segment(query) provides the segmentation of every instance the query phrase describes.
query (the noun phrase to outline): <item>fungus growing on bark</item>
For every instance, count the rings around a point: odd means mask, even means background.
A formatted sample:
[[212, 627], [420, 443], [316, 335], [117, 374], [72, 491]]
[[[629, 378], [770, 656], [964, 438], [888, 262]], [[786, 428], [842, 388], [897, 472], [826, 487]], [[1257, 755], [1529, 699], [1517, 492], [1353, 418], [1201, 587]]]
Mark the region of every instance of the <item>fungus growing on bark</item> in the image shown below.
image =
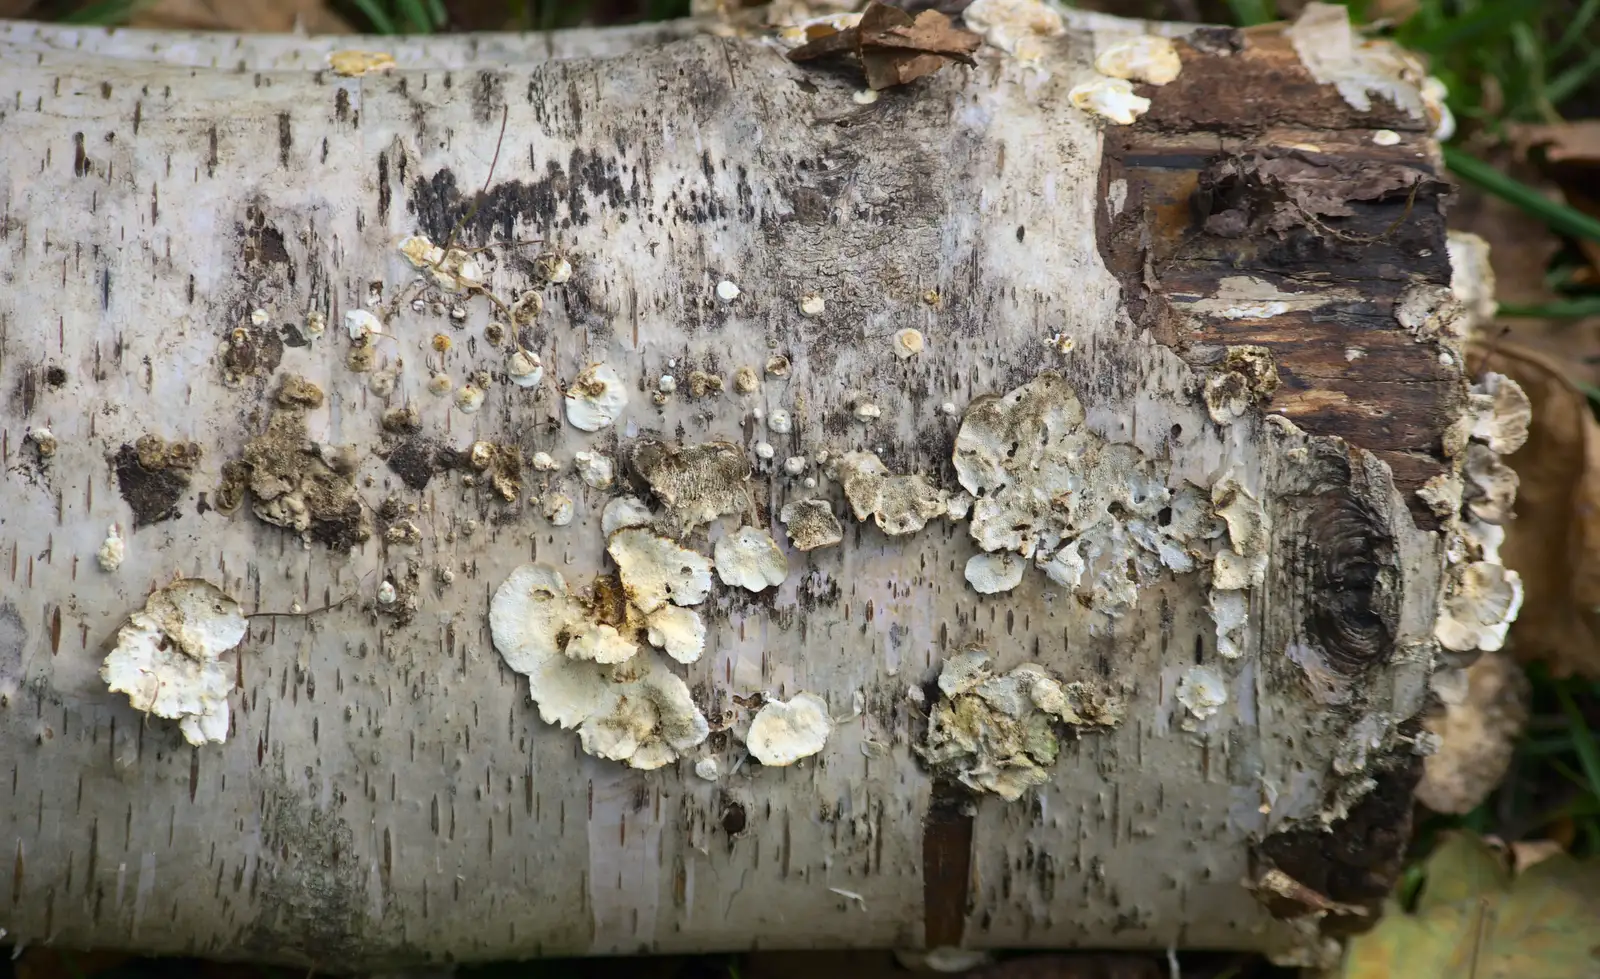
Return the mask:
[[438, 285], [453, 292], [481, 289], [484, 284], [483, 271], [471, 252], [457, 247], [443, 248], [435, 244], [425, 236], [413, 235], [401, 240], [397, 248], [415, 268], [427, 271]]
[[1106, 76], [1162, 86], [1175, 80], [1181, 72], [1181, 61], [1170, 38], [1154, 35], [1141, 35], [1111, 43], [1095, 57], [1095, 69]]
[[607, 550], [617, 565], [627, 598], [642, 612], [648, 614], [670, 602], [682, 606], [698, 604], [708, 596], [712, 582], [712, 565], [709, 559], [647, 529], [640, 527], [624, 527], [609, 536]]
[[863, 451], [848, 453], [835, 464], [836, 475], [841, 483], [857, 520], [865, 520], [870, 516], [886, 534], [903, 535], [922, 530], [930, 520], [945, 511], [945, 496], [921, 474], [893, 475], [875, 453]]
[[729, 280], [722, 280], [717, 283], [715, 291], [719, 299], [726, 303], [730, 303], [739, 297], [740, 293], [740, 289], [736, 284]]
[[1210, 416], [1216, 424], [1227, 424], [1247, 413], [1252, 406], [1269, 398], [1279, 385], [1280, 381], [1272, 354], [1266, 347], [1250, 345], [1228, 347], [1224, 364], [1206, 377], [1203, 396]]
[[669, 657], [680, 663], [689, 664], [698, 661], [704, 650], [706, 638], [706, 627], [699, 613], [691, 609], [672, 605], [664, 605], [647, 616], [647, 638], [650, 644], [665, 651]]
[[571, 496], [563, 492], [554, 492], [547, 495], [544, 499], [543, 511], [546, 518], [552, 525], [560, 527], [569, 525], [575, 517], [575, 504]]
[[1447, 569], [1439, 617], [1435, 626], [1435, 636], [1446, 649], [1459, 652], [1478, 650], [1493, 651], [1502, 647], [1511, 623], [1516, 617], [1524, 597], [1519, 574], [1498, 563], [1497, 555], [1495, 560], [1483, 560], [1453, 565]]
[[1079, 109], [1120, 125], [1131, 125], [1150, 108], [1150, 100], [1134, 93], [1131, 83], [1122, 79], [1101, 77], [1075, 86], [1068, 94], [1069, 102]]
[[894, 350], [897, 357], [901, 359], [909, 359], [923, 352], [926, 346], [926, 339], [922, 332], [914, 328], [903, 328], [894, 334]]
[[723, 583], [731, 587], [742, 587], [754, 593], [781, 584], [788, 572], [787, 558], [768, 532], [744, 525], [734, 532], [718, 539], [714, 546], [713, 556], [718, 576]]
[[976, 646], [947, 658], [937, 682], [942, 695], [929, 712], [927, 735], [914, 749], [939, 776], [955, 779], [975, 791], [990, 791], [1009, 801], [1017, 800], [1028, 788], [1045, 783], [1060, 750], [1056, 724], [1085, 728], [1113, 726], [1120, 722], [1124, 708], [1119, 700], [1080, 682], [1062, 684], [1038, 664], [1024, 664], [1003, 675], [992, 672], [990, 653]]
[[792, 418], [786, 410], [779, 408], [772, 410], [767, 419], [767, 426], [769, 430], [777, 434], [788, 434], [792, 429]]
[[[802, 314], [808, 317], [815, 318], [820, 316], [825, 312], [826, 304], [824, 298], [818, 295], [807, 295], [800, 300], [799, 307]], [[874, 101], [877, 93], [873, 92]]]
[[577, 730], [585, 752], [642, 769], [659, 768], [705, 740], [710, 728], [681, 679], [671, 673], [654, 653], [643, 650], [621, 655], [629, 644], [612, 625], [590, 621], [582, 604], [572, 597], [561, 574], [546, 565], [529, 564], [517, 568], [497, 590], [491, 602], [490, 623], [494, 644], [510, 668], [529, 677], [530, 694], [545, 722]]
[[541, 358], [535, 353], [518, 347], [507, 359], [507, 373], [512, 383], [520, 387], [529, 388], [539, 385], [543, 377], [543, 367]]
[[150, 595], [142, 610], [133, 613], [117, 633], [117, 643], [105, 659], [100, 672], [111, 692], [125, 693], [135, 710], [180, 721], [180, 730], [191, 745], [225, 741], [229, 727], [229, 708], [226, 697], [234, 684], [234, 674], [220, 663], [221, 655], [239, 644], [247, 632], [247, 621], [236, 601], [203, 579], [180, 579]]
[[580, 450], [574, 457], [575, 468], [580, 479], [591, 488], [603, 490], [609, 488], [614, 481], [615, 469], [611, 458], [605, 454]]
[[981, 594], [994, 594], [1011, 590], [1020, 584], [1026, 567], [1026, 561], [1011, 552], [981, 553], [970, 558], [965, 566], [964, 576], [973, 589]]
[[759, 709], [751, 723], [745, 739], [747, 748], [760, 764], [772, 767], [787, 766], [802, 758], [817, 754], [825, 745], [832, 728], [832, 721], [825, 701], [813, 694], [802, 692], [787, 701], [769, 700]]
[[542, 279], [551, 284], [560, 285], [570, 281], [573, 273], [573, 267], [569, 259], [558, 252], [544, 252], [535, 257], [534, 264], [535, 270]]
[[838, 544], [842, 539], [842, 527], [827, 500], [808, 499], [789, 502], [779, 511], [779, 521], [785, 525], [789, 538], [798, 550], [807, 551]]
[[1215, 715], [1228, 700], [1226, 684], [1222, 677], [1209, 667], [1196, 666], [1189, 669], [1179, 681], [1176, 690], [1176, 698], [1193, 717], [1182, 722], [1185, 729], [1193, 729], [1196, 721], [1204, 721]]
[[1472, 516], [1491, 524], [1502, 524], [1511, 518], [1519, 482], [1517, 473], [1501, 461], [1501, 457], [1486, 445], [1474, 442], [1467, 447], [1464, 469], [1465, 480], [1461, 500]]
[[627, 394], [624, 383], [614, 368], [606, 364], [592, 364], [581, 372], [565, 393], [566, 418], [575, 427], [586, 432], [594, 432], [613, 424], [627, 404]]
[[346, 77], [358, 77], [371, 72], [391, 70], [396, 64], [395, 58], [390, 54], [383, 52], [373, 52], [358, 50], [342, 50], [329, 53], [327, 57], [329, 66], [336, 74]]
[[368, 310], [355, 309], [345, 312], [345, 326], [351, 342], [360, 345], [368, 344], [373, 336], [384, 333], [382, 321]]
[[982, 35], [986, 42], [1025, 62], [1036, 62], [1043, 54], [1042, 39], [1058, 36], [1066, 31], [1065, 23], [1060, 13], [1038, 0], [973, 0], [961, 13], [968, 27]]
[[651, 526], [655, 517], [638, 497], [626, 496], [615, 498], [608, 502], [602, 511], [601, 526], [603, 536], [608, 539], [619, 530], [626, 528]]
[[119, 568], [125, 557], [125, 542], [117, 525], [113, 524], [108, 527], [107, 535], [97, 553], [97, 561], [102, 570], [109, 572], [114, 572]]
[[663, 509], [666, 527], [674, 534], [682, 534], [722, 516], [742, 513], [750, 504], [748, 485], [752, 467], [744, 452], [735, 444], [719, 441], [686, 445], [642, 438], [633, 447], [630, 460], [633, 468], [648, 485]]
[[475, 414], [482, 406], [486, 397], [486, 392], [476, 384], [470, 383], [463, 385], [456, 393], [455, 403], [457, 408], [465, 414]]

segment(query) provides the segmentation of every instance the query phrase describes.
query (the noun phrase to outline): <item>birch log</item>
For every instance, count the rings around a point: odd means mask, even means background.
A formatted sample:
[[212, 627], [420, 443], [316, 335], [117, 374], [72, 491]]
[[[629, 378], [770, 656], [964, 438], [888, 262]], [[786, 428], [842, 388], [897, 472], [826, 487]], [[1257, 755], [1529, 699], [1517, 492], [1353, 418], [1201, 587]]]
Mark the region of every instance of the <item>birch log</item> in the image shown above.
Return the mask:
[[[1245, 32], [1074, 18], [1027, 64], [1001, 46], [870, 101], [850, 64], [792, 65], [772, 39], [710, 35], [693, 22], [645, 30], [393, 42], [395, 70], [347, 78], [323, 67], [336, 47], [381, 48], [387, 40], [221, 37], [7, 25], [0, 40], [0, 404], [0, 923], [8, 939], [352, 968], [404, 962], [762, 947], [1240, 947], [1302, 953], [1387, 891], [1404, 843], [1455, 498], [1449, 492], [1471, 399], [1452, 323], [1438, 164], [1414, 68], [1326, 23]], [[637, 493], [658, 520], [731, 491], [744, 503], [680, 539], [725, 567], [741, 522], [780, 541], [788, 571], [759, 593], [718, 579], [703, 604], [704, 655], [684, 666], [649, 648], [634, 587], [611, 622], [655, 671], [683, 678], [707, 729], [647, 749], [665, 766], [646, 771], [584, 751], [590, 737], [545, 721], [491, 635], [490, 600], [519, 565], [552, 567], [596, 608], [613, 578], [600, 516], [612, 499]], [[1001, 674], [1032, 661], [1108, 723], [1054, 724], [1060, 755], [1016, 802], [982, 790], [984, 757], [927, 762], [929, 715], [952, 706], [934, 680], [975, 645]], [[251, 618], [226, 656], [224, 740], [191, 744], [181, 727], [108, 690], [101, 665], [174, 579], [203, 579]], [[1068, 99], [1111, 44], [1146, 33], [1174, 36], [1182, 68], [1133, 125], [1113, 125]], [[788, 766], [761, 766], [744, 745], [757, 704], [804, 694], [823, 699], [832, 724], [821, 750]], [[671, 499], [640, 457], [720, 440], [736, 447], [723, 482]], [[783, 507], [816, 498], [843, 521], [842, 542], [805, 552], [791, 545]], [[564, 401], [596, 392], [593, 364], [614, 370], [626, 405], [592, 434], [565, 421]], [[416, 267], [398, 248], [411, 235], [483, 250]], [[157, 619], [146, 654], [174, 661], [188, 646]], [[468, 260], [484, 289], [451, 292]]]

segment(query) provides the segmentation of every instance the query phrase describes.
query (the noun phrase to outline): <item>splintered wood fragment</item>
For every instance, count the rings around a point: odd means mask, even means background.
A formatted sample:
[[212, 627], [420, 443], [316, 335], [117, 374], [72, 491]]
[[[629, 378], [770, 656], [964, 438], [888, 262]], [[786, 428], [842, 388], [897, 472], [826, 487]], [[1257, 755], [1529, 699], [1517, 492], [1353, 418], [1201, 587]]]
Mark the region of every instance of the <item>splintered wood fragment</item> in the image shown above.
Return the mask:
[[792, 61], [802, 62], [839, 54], [855, 54], [861, 63], [870, 87], [875, 90], [896, 86], [936, 72], [950, 59], [970, 66], [976, 64], [971, 55], [982, 41], [980, 35], [954, 26], [949, 17], [935, 10], [924, 11], [915, 17], [898, 8], [874, 2], [863, 14], [859, 25], [822, 36], [790, 52], [788, 56]]

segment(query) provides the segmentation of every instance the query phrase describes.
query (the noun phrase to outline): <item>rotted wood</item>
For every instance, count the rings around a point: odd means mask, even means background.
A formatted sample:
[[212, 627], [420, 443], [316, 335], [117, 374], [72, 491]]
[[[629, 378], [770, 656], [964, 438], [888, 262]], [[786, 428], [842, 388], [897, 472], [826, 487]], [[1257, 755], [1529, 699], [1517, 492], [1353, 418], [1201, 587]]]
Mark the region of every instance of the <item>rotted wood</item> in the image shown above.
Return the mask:
[[[0, 921], [14, 939], [347, 967], [581, 953], [862, 946], [1315, 948], [1320, 919], [1356, 927], [1391, 882], [1406, 830], [1443, 549], [1413, 490], [1449, 467], [1440, 440], [1462, 409], [1462, 369], [1399, 327], [1392, 308], [1407, 286], [1448, 283], [1441, 196], [1424, 122], [1385, 104], [1360, 113], [1307, 73], [1279, 32], [1202, 32], [1177, 43], [1184, 68], [1134, 127], [1107, 126], [1068, 102], [1101, 43], [1126, 32], [1189, 30], [1089, 17], [1050, 40], [1042, 71], [993, 48], [866, 102], [848, 71], [795, 66], [772, 44], [675, 28], [571, 39], [459, 38], [397, 52], [394, 72], [339, 78], [281, 38], [159, 53], [160, 38], [12, 27], [1, 37], [0, 390], [0, 747], [0, 853], [11, 856]], [[570, 470], [578, 451], [615, 457], [623, 486], [648, 489], [630, 461], [642, 440], [732, 443], [755, 466], [748, 519], [786, 544], [788, 577], [760, 594], [719, 586], [705, 606], [706, 654], [677, 671], [707, 718], [734, 718], [670, 766], [643, 772], [584, 753], [575, 734], [545, 723], [489, 634], [490, 598], [516, 566], [544, 561], [575, 582], [610, 572], [599, 516], [620, 490], [588, 488]], [[861, 450], [956, 494], [955, 438], [969, 404], [1057, 374], [1076, 392], [1095, 445], [1132, 446], [1140, 464], [1207, 500], [1231, 479], [1267, 513], [1270, 543], [1236, 660], [1219, 654], [1208, 569], [1140, 577], [1134, 606], [1111, 610], [1030, 568], [1014, 591], [980, 596], [962, 575], [977, 550], [963, 520], [940, 518], [905, 536], [853, 519], [832, 461]], [[1047, 781], [1013, 803], [935, 779], [918, 758], [942, 666], [975, 643], [1004, 671], [1029, 661], [1124, 701], [1120, 723], [1063, 737]], [[98, 672], [121, 623], [176, 574], [207, 579], [255, 615], [237, 651], [227, 741], [197, 745], [108, 691]], [[344, 335], [344, 315], [407, 292], [416, 273], [395, 248], [409, 234], [480, 248], [494, 290], [543, 296], [539, 315], [509, 326], [491, 302], [434, 294], [397, 306], [382, 341], [360, 356]], [[325, 446], [328, 472], [349, 472], [353, 507], [316, 513], [305, 540], [238, 505], [242, 463], [272, 448], [266, 437]], [[1239, 176], [1257, 161], [1288, 159], [1317, 178], [1382, 188], [1283, 232], [1207, 222], [1254, 197]], [[788, 768], [758, 766], [738, 740], [754, 704], [804, 691], [824, 697], [836, 721], [823, 752]], [[1215, 422], [1200, 391], [1240, 348], [1267, 348], [1280, 382], [1238, 419]], [[563, 422], [563, 396], [591, 363], [614, 366], [630, 394], [616, 425], [591, 435]], [[790, 549], [775, 515], [808, 496], [828, 500], [846, 524], [839, 547]], [[1179, 696], [1198, 666], [1227, 688], [1215, 714], [1197, 717]], [[543, 384], [509, 383], [513, 343], [543, 358]], [[1321, 896], [1320, 908], [1261, 891], [1270, 870]], [[111, 573], [94, 563], [112, 522], [126, 537], [126, 559]], [[467, 461], [479, 441], [527, 465], [479, 473]], [[462, 412], [459, 385], [489, 371], [481, 411]], [[570, 258], [571, 280], [547, 285], [539, 249]], [[894, 335], [914, 326], [927, 348], [902, 359]], [[571, 524], [546, 519], [554, 496], [571, 496]]]

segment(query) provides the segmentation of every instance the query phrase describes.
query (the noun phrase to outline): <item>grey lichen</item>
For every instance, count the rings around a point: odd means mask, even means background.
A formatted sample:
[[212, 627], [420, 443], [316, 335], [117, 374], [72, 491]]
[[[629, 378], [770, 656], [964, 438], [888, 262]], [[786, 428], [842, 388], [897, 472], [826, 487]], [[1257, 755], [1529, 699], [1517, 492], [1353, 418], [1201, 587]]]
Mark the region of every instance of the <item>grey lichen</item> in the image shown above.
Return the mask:
[[1009, 801], [1019, 798], [1028, 788], [1045, 783], [1060, 750], [1057, 726], [1064, 724], [1079, 729], [1113, 726], [1120, 722], [1124, 709], [1121, 700], [1083, 683], [1062, 683], [1037, 664], [1024, 664], [1002, 675], [992, 671], [989, 652], [974, 645], [946, 660], [937, 684], [942, 695], [930, 711], [927, 735], [915, 750], [938, 775], [958, 781], [975, 791], [990, 791]]

